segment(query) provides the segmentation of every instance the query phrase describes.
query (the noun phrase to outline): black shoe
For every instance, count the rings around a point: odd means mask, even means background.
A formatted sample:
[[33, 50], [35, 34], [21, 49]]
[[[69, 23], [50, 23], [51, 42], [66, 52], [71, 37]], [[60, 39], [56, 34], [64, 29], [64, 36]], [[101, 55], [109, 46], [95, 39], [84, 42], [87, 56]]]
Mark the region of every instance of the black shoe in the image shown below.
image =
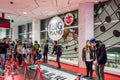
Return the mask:
[[90, 79], [93, 79], [91, 76]]
[[2, 77], [3, 76], [6, 74], [2, 73]]
[[62, 69], [59, 67], [57, 67], [57, 69]]
[[90, 77], [87, 75], [83, 76], [86, 77]]

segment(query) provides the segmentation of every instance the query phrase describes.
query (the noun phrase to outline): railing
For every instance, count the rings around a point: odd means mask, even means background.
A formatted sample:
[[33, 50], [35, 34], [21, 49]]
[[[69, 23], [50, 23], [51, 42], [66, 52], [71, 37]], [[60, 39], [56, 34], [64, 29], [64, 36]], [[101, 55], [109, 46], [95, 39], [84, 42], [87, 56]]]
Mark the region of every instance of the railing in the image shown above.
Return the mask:
[[[30, 77], [30, 75], [28, 71], [28, 66], [25, 61], [22, 62], [22, 65], [21, 68], [18, 68], [18, 61], [15, 61], [14, 59], [7, 60], [7, 62], [6, 62], [6, 70], [7, 70], [6, 76], [7, 75], [5, 78], [7, 80], [9, 79], [9, 76], [12, 76], [12, 80], [18, 80], [18, 78], [14, 77], [14, 75], [16, 76], [17, 75], [19, 76], [21, 74], [19, 73], [21, 70], [24, 70], [24, 76], [19, 77], [20, 80], [36, 80], [37, 75], [39, 79], [37, 79], [37, 80], [45, 80], [44, 77], [42, 74], [41, 70], [40, 70], [40, 64], [42, 63], [42, 60], [39, 60], [35, 62], [37, 63], [37, 67], [35, 71], [34, 76], [33, 77]], [[15, 73], [13, 74], [13, 73]], [[8, 76], [8, 77], [7, 77]], [[28, 76], [28, 77], [27, 76]], [[27, 78], [26, 77], [27, 77]], [[6, 78], [7, 78], [7, 79]], [[28, 78], [28, 79], [27, 79]]]

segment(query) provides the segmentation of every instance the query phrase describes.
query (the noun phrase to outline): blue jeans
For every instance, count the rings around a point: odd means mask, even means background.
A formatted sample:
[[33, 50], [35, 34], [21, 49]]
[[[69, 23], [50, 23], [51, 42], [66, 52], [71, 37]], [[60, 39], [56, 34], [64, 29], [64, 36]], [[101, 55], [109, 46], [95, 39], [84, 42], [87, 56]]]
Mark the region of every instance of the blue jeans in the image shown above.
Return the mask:
[[6, 58], [6, 54], [5, 53], [1, 53], [3, 54], [0, 54], [0, 56], [2, 59], [1, 67], [3, 71], [5, 68], [5, 63], [6, 59], [4, 58]]

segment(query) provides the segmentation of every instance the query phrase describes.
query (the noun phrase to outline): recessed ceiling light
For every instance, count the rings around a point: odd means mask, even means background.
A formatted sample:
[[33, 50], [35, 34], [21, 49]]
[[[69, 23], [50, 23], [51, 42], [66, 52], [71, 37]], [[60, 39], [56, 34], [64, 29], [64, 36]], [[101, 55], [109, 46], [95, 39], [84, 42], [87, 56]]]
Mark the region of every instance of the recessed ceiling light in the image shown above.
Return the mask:
[[27, 12], [23, 12], [23, 14], [27, 14]]
[[95, 3], [98, 3], [98, 0], [95, 0]]

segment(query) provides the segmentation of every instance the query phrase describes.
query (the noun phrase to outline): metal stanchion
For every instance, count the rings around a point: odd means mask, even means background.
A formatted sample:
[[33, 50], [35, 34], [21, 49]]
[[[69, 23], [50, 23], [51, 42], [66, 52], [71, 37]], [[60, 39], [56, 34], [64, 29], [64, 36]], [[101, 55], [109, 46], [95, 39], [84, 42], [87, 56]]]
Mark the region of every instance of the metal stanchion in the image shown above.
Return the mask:
[[[26, 80], [26, 77], [28, 77], [28, 79], [27, 80], [36, 80], [37, 76], [38, 76], [39, 79], [37, 80], [45, 80], [43, 75], [42, 74], [41, 70], [40, 69], [40, 65], [42, 62], [42, 60], [38, 60], [37, 63], [38, 65], [35, 71], [33, 78], [31, 78], [29, 72], [28, 71], [28, 67], [26, 62], [24, 61], [22, 61], [22, 65], [20, 69], [18, 68], [19, 64], [18, 66], [18, 61], [17, 61], [13, 59], [9, 59], [11, 60], [7, 60], [6, 63], [6, 75], [5, 80]], [[24, 76], [20, 75], [18, 72], [22, 70], [23, 68], [24, 70]]]
[[42, 62], [43, 61], [39, 60], [37, 61], [38, 65], [36, 69], [35, 73], [32, 80], [36, 80], [37, 75], [40, 76], [38, 80], [40, 80], [41, 77], [41, 80], [45, 80], [43, 75], [42, 74], [41, 70], [40, 69], [40, 65]]
[[77, 73], [77, 78], [74, 80], [81, 80], [81, 74], [79, 73]]
[[6, 61], [6, 72], [4, 80], [25, 80], [25, 78], [13, 69], [16, 69], [14, 68], [18, 69], [18, 62], [16, 61], [12, 58]]
[[23, 60], [22, 65], [24, 69], [24, 77], [25, 79], [27, 75], [28, 76], [28, 80], [30, 80], [30, 74], [29, 74], [27, 65], [25, 61], [24, 62]]

